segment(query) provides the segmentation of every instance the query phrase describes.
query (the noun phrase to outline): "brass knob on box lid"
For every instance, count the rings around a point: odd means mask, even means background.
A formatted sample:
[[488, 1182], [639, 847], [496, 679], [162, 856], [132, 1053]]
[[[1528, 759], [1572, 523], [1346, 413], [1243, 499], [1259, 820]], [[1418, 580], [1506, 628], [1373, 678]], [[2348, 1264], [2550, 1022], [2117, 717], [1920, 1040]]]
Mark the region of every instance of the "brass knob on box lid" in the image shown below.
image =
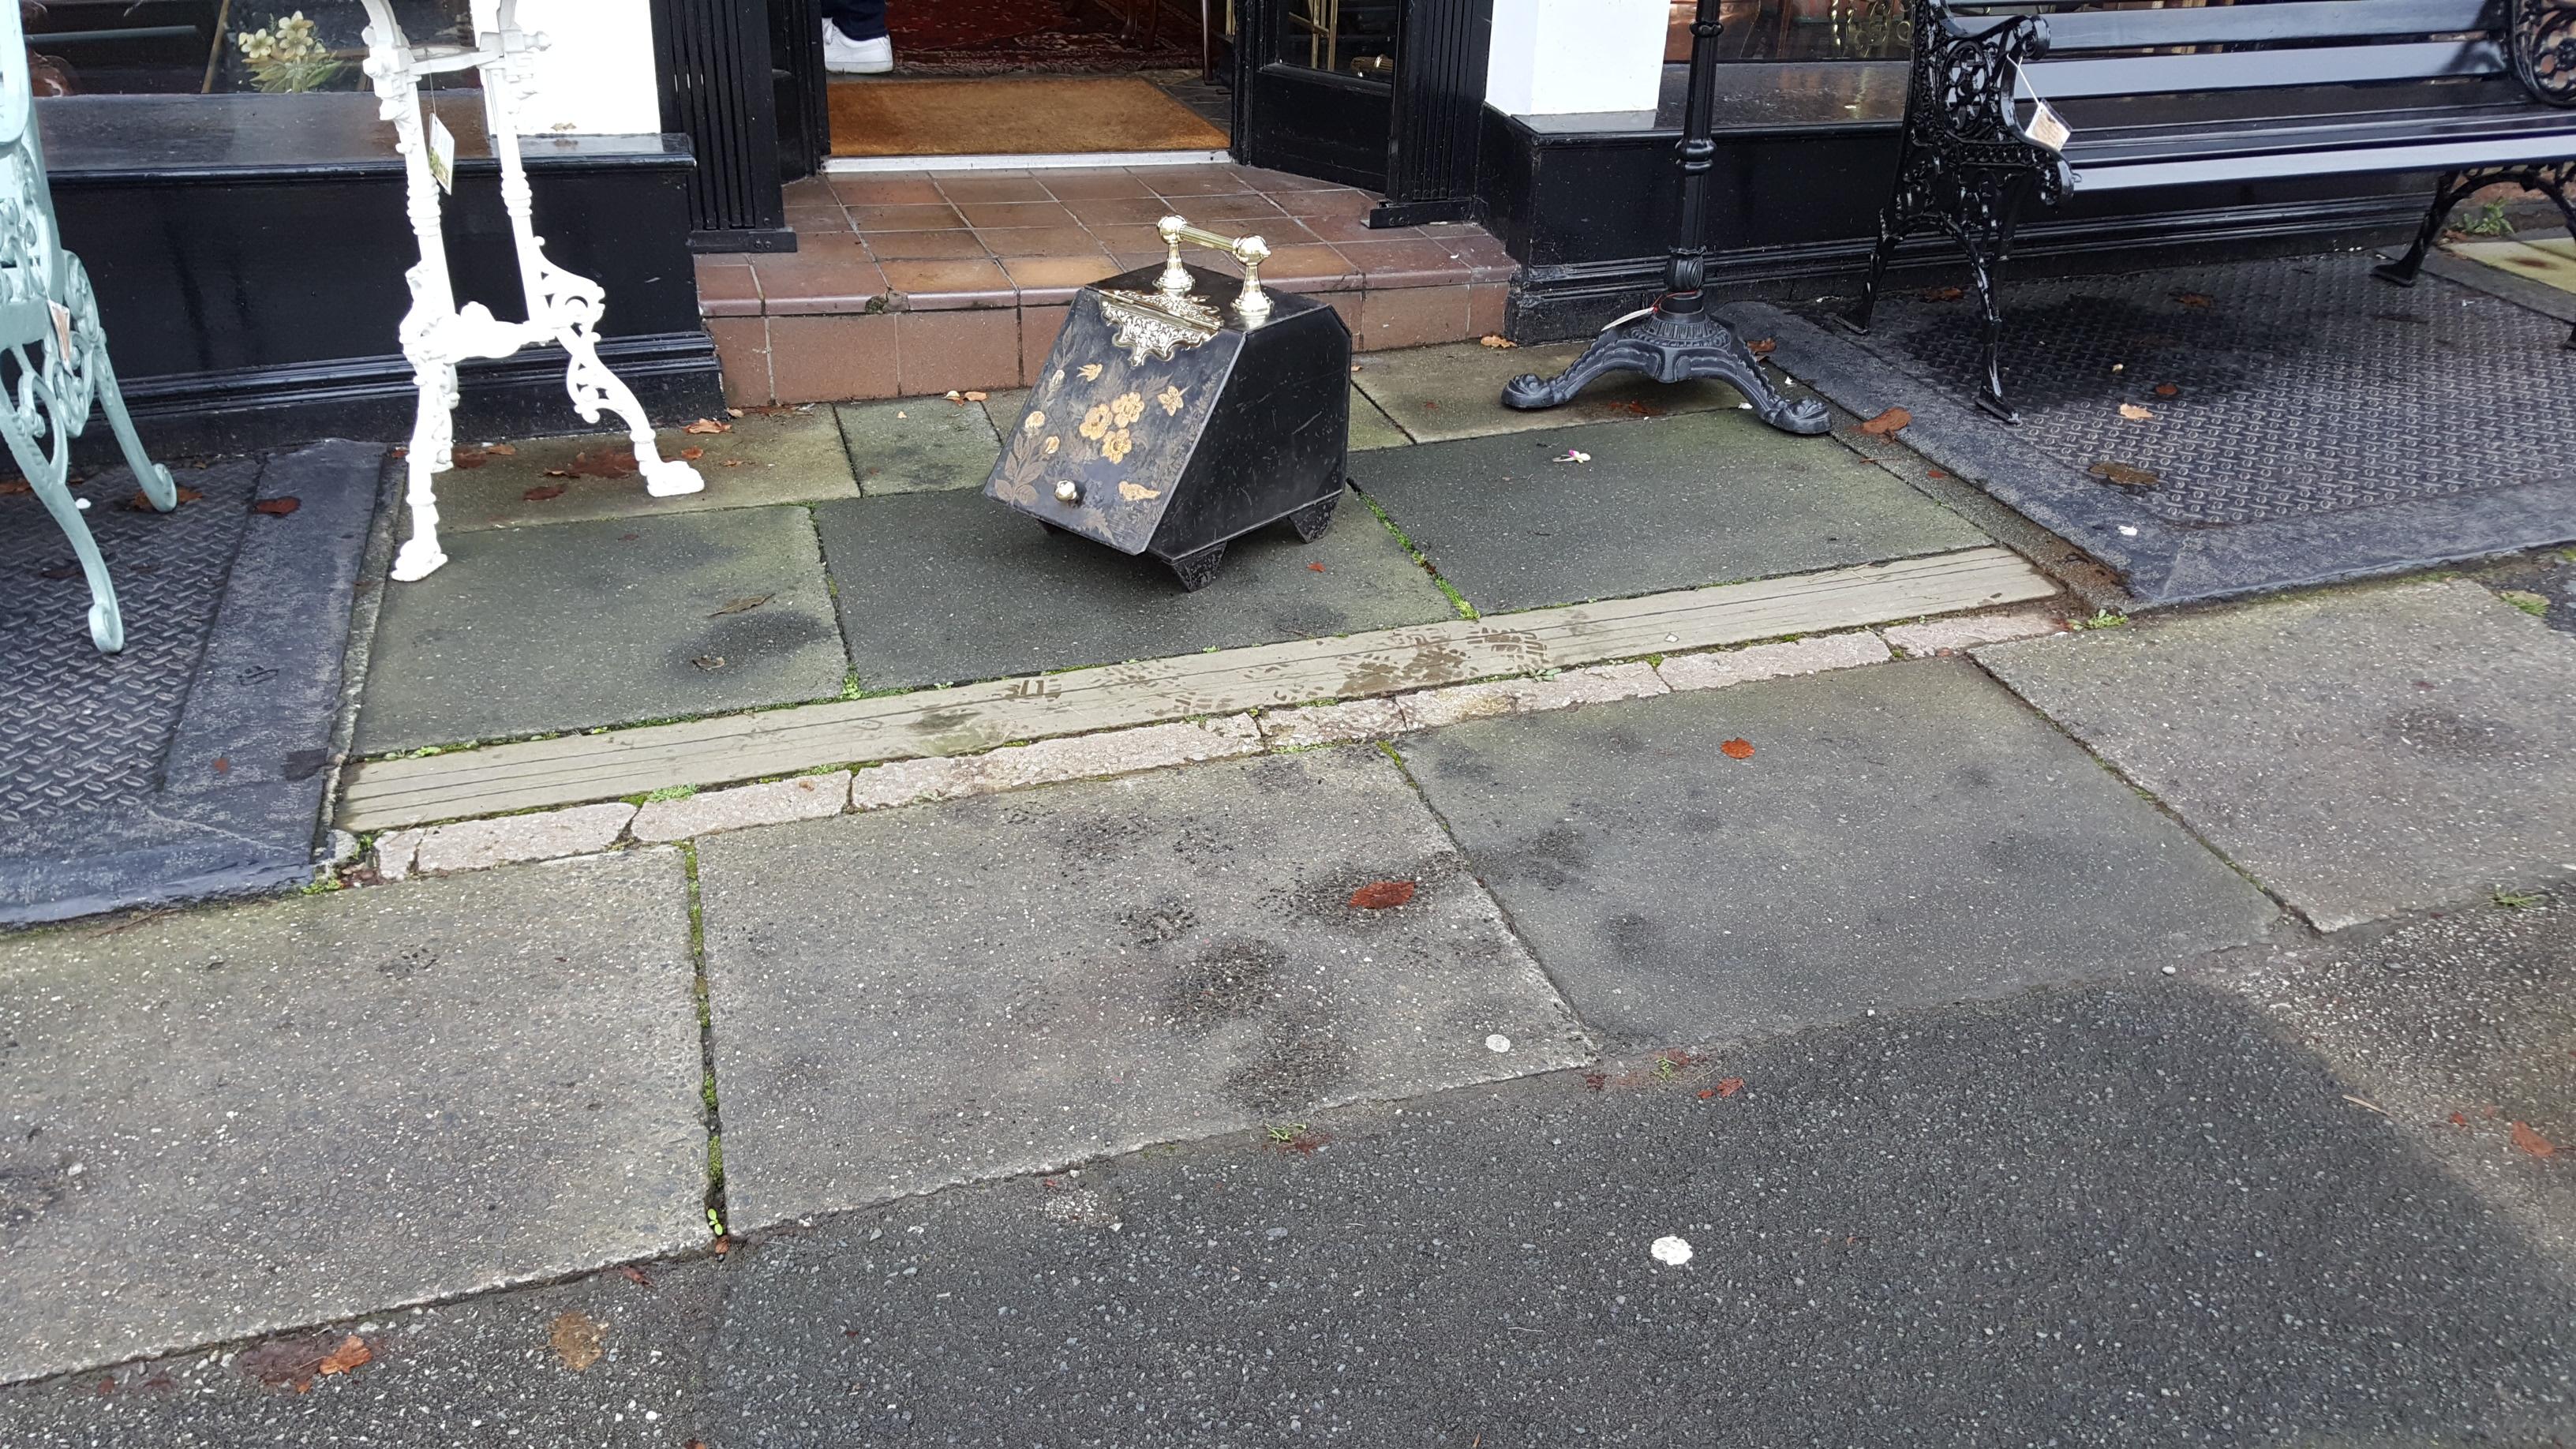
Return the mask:
[[1078, 502], [1080, 498], [1080, 487], [1077, 481], [1072, 479], [1062, 479], [1055, 484], [1054, 495], [1058, 501], [1069, 504]]

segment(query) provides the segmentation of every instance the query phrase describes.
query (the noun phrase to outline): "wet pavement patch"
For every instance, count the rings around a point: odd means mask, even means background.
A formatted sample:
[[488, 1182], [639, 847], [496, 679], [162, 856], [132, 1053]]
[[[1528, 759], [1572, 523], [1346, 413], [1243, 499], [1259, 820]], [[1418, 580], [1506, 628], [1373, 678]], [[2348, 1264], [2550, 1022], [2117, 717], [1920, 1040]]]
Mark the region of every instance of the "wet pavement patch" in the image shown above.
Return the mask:
[[2259, 892], [1967, 662], [1933, 660], [1454, 727], [1400, 741], [1410, 770], [1583, 1018], [1640, 1045], [1728, 1040], [1902, 1007], [1998, 996], [2036, 985], [2115, 977], [2260, 937], [2278, 912]]
[[[728, 1196], [734, 1227], [752, 1228], [971, 1180], [1030, 1172], [1165, 1141], [1261, 1127], [1294, 1137], [1296, 1123], [1330, 1106], [1539, 1071], [1580, 1060], [1587, 1049], [1570, 1016], [1392, 763], [1374, 751], [1342, 750], [1219, 765], [732, 834], [704, 841], [700, 858], [718, 1080], [722, 1083]], [[1351, 903], [1364, 886], [1400, 878], [1417, 886], [1406, 904], [1381, 910]]]
[[[1353, 459], [1352, 477], [1472, 605], [1488, 613], [1647, 593], [1915, 556], [1989, 543], [1978, 530], [1831, 438], [1792, 438], [1732, 410], [1646, 422], [1517, 433], [1374, 452]], [[1587, 458], [1557, 462], [1571, 451]]]
[[839, 404], [835, 408], [849, 463], [863, 493], [873, 495], [981, 487], [1000, 453], [999, 439], [984, 407], [972, 402], [952, 403], [936, 397]]
[[28, 935], [0, 950], [0, 1056], [8, 1085], [0, 1164], [0, 1381], [287, 1328], [682, 1249], [703, 1240], [704, 1145], [685, 880], [677, 852], [659, 851]]
[[767, 507], [466, 533], [444, 540], [450, 562], [423, 581], [387, 584], [356, 733], [356, 748], [368, 753], [830, 698], [841, 692], [847, 669], [807, 509]]
[[2411, 909], [2480, 899], [2496, 888], [2568, 874], [2576, 854], [2576, 664], [2576, 640], [2467, 581], [2347, 590], [1984, 650], [1979, 658], [2017, 691], [2170, 806], [2220, 850], [2327, 930]]
[[861, 685], [877, 689], [956, 682], [1349, 633], [1457, 617], [1448, 599], [1360, 500], [1345, 493], [1330, 531], [1309, 545], [1282, 523], [1233, 543], [1215, 580], [1196, 593], [1182, 591], [1167, 566], [1047, 529], [973, 491], [824, 504], [815, 511]]
[[821, 407], [725, 420], [725, 431], [692, 433], [674, 425], [655, 439], [664, 457], [690, 462], [707, 484], [698, 494], [651, 497], [635, 468], [631, 441], [622, 434], [598, 434], [529, 440], [492, 446], [468, 445], [457, 450], [460, 467], [440, 475], [437, 488], [442, 536], [485, 528], [660, 515], [855, 496], [858, 492], [830, 409]]

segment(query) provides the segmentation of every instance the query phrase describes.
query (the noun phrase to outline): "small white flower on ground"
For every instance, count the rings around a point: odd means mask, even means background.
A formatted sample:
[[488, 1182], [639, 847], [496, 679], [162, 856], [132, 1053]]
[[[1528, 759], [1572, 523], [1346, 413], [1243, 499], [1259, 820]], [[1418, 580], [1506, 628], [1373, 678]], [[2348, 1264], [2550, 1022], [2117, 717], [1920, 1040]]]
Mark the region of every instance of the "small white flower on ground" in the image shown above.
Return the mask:
[[1659, 1262], [1669, 1266], [1680, 1266], [1689, 1262], [1693, 1255], [1692, 1247], [1685, 1239], [1674, 1235], [1666, 1235], [1655, 1240], [1650, 1246], [1650, 1253]]
[[1485, 1044], [1489, 1050], [1498, 1053], [1504, 1053], [1510, 1051], [1512, 1043], [1507, 1035], [1497, 1033], [1489, 1035], [1485, 1040]]

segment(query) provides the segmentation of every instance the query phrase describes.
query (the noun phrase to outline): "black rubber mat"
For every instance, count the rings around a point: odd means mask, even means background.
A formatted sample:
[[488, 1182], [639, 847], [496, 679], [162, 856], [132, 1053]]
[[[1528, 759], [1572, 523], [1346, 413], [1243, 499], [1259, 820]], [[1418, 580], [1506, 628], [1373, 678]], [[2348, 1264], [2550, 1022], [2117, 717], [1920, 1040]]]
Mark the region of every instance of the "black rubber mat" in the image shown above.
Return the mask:
[[128, 647], [116, 656], [97, 652], [86, 629], [89, 591], [66, 538], [31, 495], [0, 495], [0, 671], [11, 683], [0, 703], [0, 921], [23, 922], [291, 884], [309, 872], [325, 787], [353, 594], [383, 473], [381, 447], [327, 442], [297, 452], [178, 472], [179, 485], [197, 494], [167, 516], [131, 507], [132, 476], [119, 468], [77, 488], [121, 599]]
[[2576, 537], [2576, 457], [2566, 445], [2565, 419], [2576, 416], [2576, 354], [2563, 350], [2568, 323], [2429, 272], [2413, 290], [2374, 279], [2369, 254], [2347, 254], [2011, 284], [2005, 289], [2005, 386], [2023, 421], [2012, 427], [1974, 412], [1979, 330], [1973, 298], [1902, 289], [1884, 298], [1869, 337], [1796, 328], [1774, 360], [1864, 416], [1902, 405], [1919, 419], [1900, 438], [2111, 565], [2143, 602], [2181, 601], [2471, 558]]

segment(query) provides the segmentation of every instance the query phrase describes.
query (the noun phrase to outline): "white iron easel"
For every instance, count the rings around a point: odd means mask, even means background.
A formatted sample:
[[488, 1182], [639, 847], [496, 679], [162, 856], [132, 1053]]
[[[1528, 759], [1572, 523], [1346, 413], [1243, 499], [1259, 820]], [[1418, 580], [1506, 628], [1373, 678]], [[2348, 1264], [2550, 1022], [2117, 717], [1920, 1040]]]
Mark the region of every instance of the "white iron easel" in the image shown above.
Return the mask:
[[[407, 457], [412, 536], [400, 549], [391, 572], [398, 582], [422, 579], [447, 561], [438, 541], [434, 475], [451, 467], [459, 360], [508, 357], [530, 344], [556, 343], [571, 354], [566, 383], [575, 410], [586, 423], [611, 410], [624, 419], [648, 493], [660, 497], [699, 492], [705, 484], [693, 466], [659, 456], [652, 429], [634, 393], [598, 357], [596, 331], [606, 295], [599, 283], [553, 265], [532, 225], [532, 194], [525, 174], [513, 112], [530, 85], [529, 59], [546, 41], [517, 27], [516, 0], [471, 0], [472, 46], [413, 46], [404, 35], [387, 0], [361, 0], [368, 15], [366, 72], [405, 161], [407, 211], [422, 257], [406, 274], [414, 303], [399, 328], [403, 351], [414, 370], [420, 400]], [[511, 223], [529, 320], [504, 322], [479, 301], [457, 307], [440, 226], [440, 185], [432, 171], [419, 94], [423, 76], [468, 69], [480, 72], [489, 144], [500, 165], [503, 202]]]

